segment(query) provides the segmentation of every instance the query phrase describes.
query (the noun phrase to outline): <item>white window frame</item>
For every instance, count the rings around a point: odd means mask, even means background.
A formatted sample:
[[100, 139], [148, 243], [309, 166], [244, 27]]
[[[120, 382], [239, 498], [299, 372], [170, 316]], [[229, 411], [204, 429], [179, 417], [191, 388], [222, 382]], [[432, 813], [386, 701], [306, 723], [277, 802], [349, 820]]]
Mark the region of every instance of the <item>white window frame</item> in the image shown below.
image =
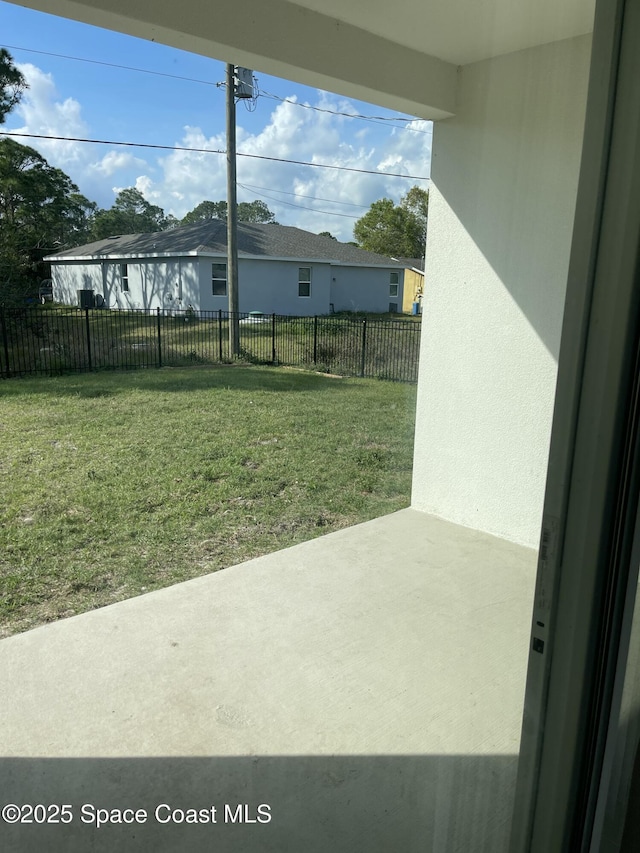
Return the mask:
[[129, 282], [128, 263], [122, 262], [120, 266], [121, 288], [123, 292], [129, 292]]
[[[298, 268], [298, 298], [311, 298], [311, 288], [312, 268], [308, 266]], [[308, 289], [308, 293], [301, 293], [302, 286], [306, 286]], [[303, 270], [308, 272], [308, 279], [303, 279]]]
[[[227, 274], [227, 263], [215, 262], [212, 265], [211, 273], [212, 279], [212, 295], [215, 297], [225, 297], [228, 295]], [[224, 293], [215, 293], [216, 282], [220, 286], [220, 282], [224, 282]], [[224, 278], [219, 275], [214, 274], [224, 268]]]
[[399, 293], [399, 274], [396, 270], [390, 273], [389, 293], [389, 297], [393, 298], [397, 298]]

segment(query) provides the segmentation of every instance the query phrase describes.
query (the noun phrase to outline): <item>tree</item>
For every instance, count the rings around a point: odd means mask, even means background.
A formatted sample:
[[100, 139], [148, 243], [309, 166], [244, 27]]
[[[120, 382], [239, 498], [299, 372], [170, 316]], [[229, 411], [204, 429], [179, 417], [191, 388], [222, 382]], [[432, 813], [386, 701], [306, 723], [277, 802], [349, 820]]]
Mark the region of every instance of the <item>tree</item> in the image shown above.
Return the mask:
[[421, 250], [418, 254], [407, 256], [410, 257], [422, 258], [424, 254], [426, 239], [428, 216], [428, 191], [414, 185], [401, 200], [401, 205], [412, 214], [416, 217], [421, 229]]
[[90, 241], [91, 237], [94, 217], [98, 209], [98, 205], [78, 192], [71, 192], [67, 198], [67, 206], [63, 218], [64, 229], [61, 235], [61, 243], [67, 247], [79, 246]]
[[69, 247], [84, 239], [88, 230], [90, 216], [95, 206], [79, 193], [77, 187], [65, 173], [53, 167], [35, 150], [6, 138], [0, 141], [0, 301], [13, 301], [30, 294], [36, 289], [40, 278], [46, 277], [42, 259], [46, 254]]
[[144, 197], [140, 191], [134, 188], [120, 190], [113, 205], [109, 210], [99, 210], [94, 217], [92, 231], [92, 237], [95, 241], [116, 235], [158, 232], [173, 226], [175, 222], [165, 216], [164, 210], [160, 207], [149, 203]]
[[273, 213], [263, 201], [256, 200], [252, 202], [241, 202], [238, 206], [238, 220], [243, 222], [254, 223], [277, 224]]
[[415, 185], [401, 200], [400, 205], [395, 205], [391, 199], [383, 198], [373, 203], [367, 213], [357, 221], [354, 227], [354, 236], [359, 247], [374, 252], [391, 257], [401, 257], [420, 258], [424, 256], [428, 203], [428, 193]]
[[[225, 221], [227, 217], [227, 202], [223, 200], [216, 202], [204, 201], [199, 204], [180, 221], [182, 225], [194, 224], [215, 219]], [[237, 215], [238, 221], [256, 223], [277, 224], [273, 213], [264, 202], [257, 200], [252, 202], [242, 202], [237, 205]]]
[[188, 225], [211, 220], [226, 220], [227, 202], [223, 201], [214, 202], [206, 200], [199, 204], [181, 220], [181, 225]]
[[5, 117], [19, 101], [24, 91], [28, 86], [27, 82], [19, 70], [15, 67], [11, 56], [7, 50], [3, 48], [0, 51], [0, 124], [4, 123]]
[[333, 240], [337, 240], [337, 238], [328, 231], [321, 231], [323, 232], [319, 232], [319, 236], [322, 236], [327, 237]]

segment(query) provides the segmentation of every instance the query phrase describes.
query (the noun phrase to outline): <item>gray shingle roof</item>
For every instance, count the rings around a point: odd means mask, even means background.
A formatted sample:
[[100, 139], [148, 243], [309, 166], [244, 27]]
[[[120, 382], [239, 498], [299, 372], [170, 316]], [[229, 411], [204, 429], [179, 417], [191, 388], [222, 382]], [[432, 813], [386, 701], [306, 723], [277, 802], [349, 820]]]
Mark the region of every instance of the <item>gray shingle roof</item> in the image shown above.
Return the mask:
[[401, 257], [394, 259], [399, 261], [405, 268], [410, 268], [418, 270], [424, 272], [424, 258], [416, 258]]
[[[397, 266], [403, 265], [387, 257], [366, 251], [357, 247], [290, 226], [246, 223], [239, 222], [238, 227], [238, 256], [251, 256], [323, 260], [347, 264]], [[197, 224], [177, 227], [166, 231], [144, 234], [114, 236], [48, 256], [51, 261], [79, 258], [112, 257], [197, 254], [226, 254], [226, 223], [217, 219]]]

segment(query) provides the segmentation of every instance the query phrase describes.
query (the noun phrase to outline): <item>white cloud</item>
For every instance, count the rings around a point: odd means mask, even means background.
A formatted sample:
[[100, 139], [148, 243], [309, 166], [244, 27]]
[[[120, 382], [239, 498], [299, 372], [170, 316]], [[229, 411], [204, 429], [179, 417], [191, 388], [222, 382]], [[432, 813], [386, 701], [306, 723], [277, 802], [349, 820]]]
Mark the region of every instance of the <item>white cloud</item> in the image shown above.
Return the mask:
[[106, 177], [110, 177], [116, 172], [128, 168], [136, 168], [138, 169], [147, 165], [145, 161], [126, 152], [111, 150], [100, 160], [93, 163], [91, 167]]
[[202, 201], [206, 199], [215, 201], [226, 197], [226, 158], [222, 155], [206, 152], [224, 151], [226, 147], [226, 140], [223, 133], [207, 138], [200, 128], [185, 127], [183, 136], [176, 144], [186, 148], [205, 149], [198, 151], [175, 151], [166, 156], [161, 157], [158, 162], [163, 176], [155, 182], [145, 176], [143, 193], [148, 200], [163, 207], [167, 213], [171, 213], [180, 218]]
[[[27, 81], [29, 86], [15, 111], [25, 123], [22, 127], [14, 128], [15, 132], [67, 137], [84, 137], [87, 133], [87, 128], [81, 116], [81, 106], [74, 98], [67, 98], [61, 101], [56, 99], [58, 95], [52, 75], [44, 72], [30, 63], [17, 65]], [[42, 139], [24, 142], [37, 148], [50, 162], [63, 169], [70, 164], [75, 164], [84, 160], [83, 144], [59, 139]]]
[[[12, 115], [20, 119], [24, 123], [18, 127], [12, 126], [11, 132], [35, 135], [20, 141], [38, 150], [50, 164], [65, 171], [79, 187], [81, 192], [104, 207], [110, 206], [114, 199], [109, 180], [116, 174], [124, 186], [130, 186], [137, 172], [144, 168], [150, 168], [146, 161], [121, 150], [112, 150], [104, 154], [104, 147], [81, 142], [71, 141], [68, 137], [87, 138], [92, 136], [91, 130], [83, 118], [81, 103], [72, 97], [60, 98], [52, 75], [29, 63], [17, 65], [27, 81], [29, 87]], [[41, 139], [36, 136], [63, 137], [59, 139]]]
[[[258, 109], [265, 117], [265, 125], [256, 131], [255, 112], [251, 125], [241, 109], [237, 113], [237, 152], [273, 159], [237, 158], [238, 183], [239, 201], [263, 200], [275, 214], [277, 221], [316, 232], [326, 230], [343, 240], [351, 240], [354, 223], [376, 199], [387, 196], [397, 202], [416, 181], [388, 176], [310, 167], [282, 161], [288, 160], [314, 162], [363, 170], [428, 176], [431, 148], [431, 122], [417, 121], [398, 127], [363, 121], [319, 110], [350, 113], [363, 111], [348, 100], [319, 90], [309, 110], [297, 104], [295, 96], [269, 110], [270, 101], [265, 98], [258, 100]], [[200, 127], [186, 126], [175, 144], [200, 151], [174, 151], [160, 155], [150, 152], [141, 157], [118, 148], [105, 152], [102, 146], [59, 140], [24, 140], [43, 153], [50, 163], [66, 171], [84, 194], [105, 208], [112, 204], [119, 187], [135, 186], [149, 200], [180, 219], [204, 199], [215, 201], [226, 198], [226, 156], [214, 152], [227, 149], [224, 132], [207, 136]], [[20, 66], [30, 86], [15, 113], [24, 124], [15, 131], [55, 136], [109, 137], [104, 127], [87, 128], [78, 100], [60, 97], [51, 75], [28, 63]], [[131, 125], [130, 137], [135, 138], [135, 125]], [[172, 142], [163, 137], [158, 143]]]
[[[397, 202], [416, 181], [378, 175], [303, 166], [280, 161], [294, 160], [345, 166], [362, 170], [399, 172], [414, 175], [428, 175], [431, 147], [430, 122], [416, 122], [409, 125], [410, 129], [368, 125], [366, 135], [357, 120], [302, 108], [295, 103], [284, 102], [275, 107], [263, 129], [253, 134], [242, 127], [242, 111], [237, 116], [237, 149], [239, 153], [279, 158], [266, 160], [237, 156], [238, 201], [264, 200], [280, 222], [316, 232], [326, 229], [342, 240], [351, 240], [353, 225], [376, 199], [386, 196]], [[176, 151], [159, 160], [163, 174], [153, 181], [147, 176], [139, 176], [137, 185], [147, 198], [180, 218], [204, 199], [215, 201], [226, 198], [226, 159], [221, 155]], [[177, 145], [224, 151], [227, 142], [222, 134], [207, 138], [199, 128], [187, 127]], [[354, 106], [349, 102], [321, 92], [315, 106], [336, 111], [355, 112]]]

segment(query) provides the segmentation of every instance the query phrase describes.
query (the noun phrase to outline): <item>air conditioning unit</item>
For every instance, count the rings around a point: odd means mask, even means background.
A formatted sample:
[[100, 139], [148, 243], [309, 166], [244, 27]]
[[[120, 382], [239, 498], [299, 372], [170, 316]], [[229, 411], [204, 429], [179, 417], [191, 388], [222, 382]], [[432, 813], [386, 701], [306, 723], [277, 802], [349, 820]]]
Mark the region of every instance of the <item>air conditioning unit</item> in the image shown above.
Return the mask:
[[81, 289], [77, 291], [78, 307], [82, 309], [92, 308], [95, 306], [94, 291], [91, 289]]

